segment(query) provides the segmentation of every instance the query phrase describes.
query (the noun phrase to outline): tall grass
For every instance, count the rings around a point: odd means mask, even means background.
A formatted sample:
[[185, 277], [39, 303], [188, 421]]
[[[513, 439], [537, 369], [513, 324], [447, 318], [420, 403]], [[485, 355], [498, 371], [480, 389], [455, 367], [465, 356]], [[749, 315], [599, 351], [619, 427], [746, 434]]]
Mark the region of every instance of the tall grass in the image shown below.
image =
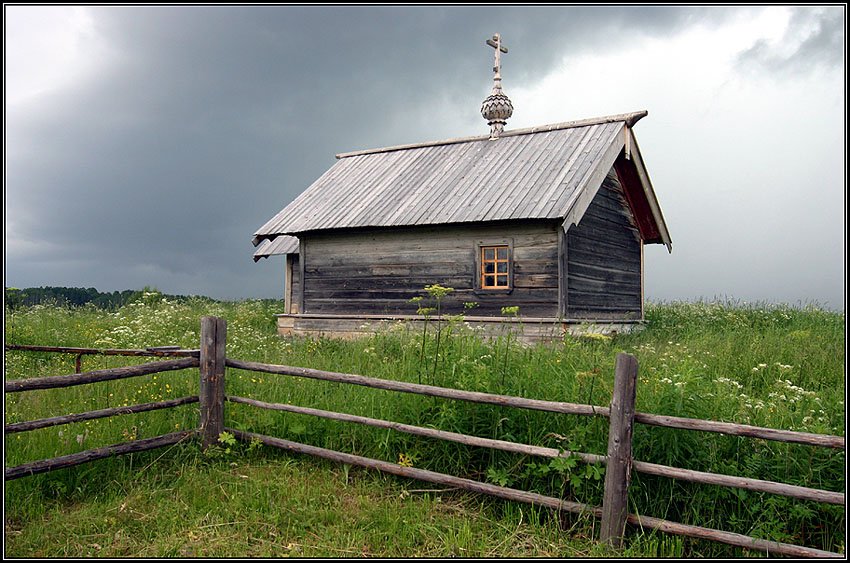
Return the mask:
[[[508, 329], [497, 340], [485, 341], [458, 316], [435, 332], [420, 333], [399, 322], [370, 337], [353, 341], [277, 337], [273, 314], [280, 304], [270, 301], [216, 302], [200, 299], [177, 303], [149, 291], [142, 300], [110, 313], [89, 307], [65, 308], [40, 305], [6, 312], [7, 343], [105, 347], [198, 346], [200, 316], [217, 315], [228, 320], [227, 355], [233, 358], [306, 367], [414, 382], [425, 372], [431, 385], [605, 406], [610, 402], [615, 354], [624, 351], [637, 355], [640, 366], [637, 399], [638, 411], [813, 432], [845, 435], [845, 315], [820, 309], [727, 302], [647, 304], [645, 331], [610, 337], [569, 337], [559, 344], [522, 346]], [[230, 369], [227, 373], [227, 393], [390, 420], [487, 437], [605, 455], [608, 420], [511, 409]], [[241, 404], [227, 404], [226, 425], [362, 455], [492, 482], [599, 505], [602, 493], [602, 472], [582, 464], [553, 462], [293, 414], [258, 410]], [[634, 474], [630, 495], [632, 512], [836, 551], [844, 551], [845, 508]], [[674, 466], [844, 491], [845, 453], [813, 447], [638, 425], [635, 431], [635, 459]], [[6, 466], [197, 425], [197, 406], [106, 419], [10, 436], [6, 449]], [[90, 386], [6, 395], [6, 423], [197, 393], [197, 369]], [[13, 499], [63, 497], [88, 498], [80, 476], [93, 479], [105, 466], [127, 470], [127, 460], [109, 460], [67, 471], [10, 482], [6, 497], [7, 512], [25, 511]], [[6, 378], [73, 372], [73, 357], [6, 351]], [[673, 551], [690, 555], [733, 556], [741, 552], [719, 544], [678, 540]], [[84, 370], [130, 364], [130, 358], [84, 358]]]

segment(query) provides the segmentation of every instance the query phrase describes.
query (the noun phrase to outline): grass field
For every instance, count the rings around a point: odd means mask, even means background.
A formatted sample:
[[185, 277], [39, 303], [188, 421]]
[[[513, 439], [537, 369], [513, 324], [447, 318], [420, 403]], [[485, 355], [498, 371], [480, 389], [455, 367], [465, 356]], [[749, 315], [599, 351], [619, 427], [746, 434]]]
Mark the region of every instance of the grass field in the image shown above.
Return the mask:
[[[647, 304], [647, 328], [638, 334], [571, 338], [557, 345], [522, 347], [510, 335], [485, 343], [458, 318], [425, 335], [399, 325], [373, 337], [349, 342], [320, 339], [281, 339], [276, 335], [273, 315], [281, 305], [271, 301], [216, 302], [200, 298], [177, 303], [153, 292], [111, 313], [92, 307], [68, 308], [40, 305], [5, 311], [6, 343], [121, 348], [169, 345], [197, 348], [201, 315], [218, 315], [228, 320], [228, 357], [550, 400], [608, 405], [612, 386], [614, 358], [621, 350], [637, 355], [640, 365], [636, 407], [639, 411], [839, 435], [845, 432], [845, 315], [816, 308], [722, 303]], [[592, 518], [558, 516], [537, 508], [451, 491], [243, 444], [204, 455], [194, 443], [103, 461], [8, 482], [5, 491], [6, 556], [399, 556], [592, 556], [606, 553], [590, 540], [599, 533]], [[507, 409], [230, 369], [227, 373], [228, 394], [350, 413], [480, 436], [601, 454], [606, 452], [607, 420]], [[597, 505], [601, 503], [602, 474], [583, 464], [569, 467], [534, 458], [428, 440], [388, 431], [228, 404], [226, 417], [228, 426]], [[844, 553], [845, 507], [634, 474], [629, 507], [632, 512]], [[644, 461], [844, 492], [844, 451], [637, 425], [634, 458]], [[196, 404], [173, 409], [97, 420], [7, 436], [6, 466], [197, 426]], [[197, 394], [197, 369], [65, 389], [8, 394], [5, 400], [5, 423]], [[728, 557], [748, 554], [724, 545], [631, 530], [624, 553], [629, 556]], [[8, 351], [5, 355], [7, 379], [73, 372], [73, 356]], [[84, 371], [137, 363], [133, 358], [85, 357]]]

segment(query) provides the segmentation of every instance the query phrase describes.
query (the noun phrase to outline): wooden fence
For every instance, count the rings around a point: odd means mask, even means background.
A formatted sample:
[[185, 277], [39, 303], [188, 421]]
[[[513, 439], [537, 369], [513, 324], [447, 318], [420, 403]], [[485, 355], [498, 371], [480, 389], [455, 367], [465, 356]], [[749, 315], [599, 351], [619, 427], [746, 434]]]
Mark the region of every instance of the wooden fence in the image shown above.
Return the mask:
[[[638, 363], [629, 353], [617, 355], [613, 396], [609, 407], [548, 401], [468, 391], [296, 367], [242, 361], [225, 357], [226, 321], [216, 317], [202, 317], [200, 350], [180, 350], [173, 346], [143, 350], [106, 350], [6, 345], [6, 349], [77, 353], [76, 367], [84, 354], [102, 354], [144, 356], [187, 356], [183, 359], [154, 362], [137, 366], [93, 371], [58, 377], [44, 377], [4, 382], [6, 393], [78, 385], [195, 367], [200, 371], [199, 395], [166, 401], [128, 406], [5, 425], [6, 434], [96, 418], [168, 408], [199, 401], [200, 417], [198, 429], [172, 433], [158, 437], [94, 449], [75, 454], [28, 463], [4, 470], [6, 480], [71, 466], [97, 459], [171, 445], [198, 434], [204, 447], [214, 444], [225, 430], [243, 441], [258, 440], [267, 445], [392, 474], [570, 512], [588, 514], [601, 518], [600, 539], [615, 548], [621, 546], [626, 524], [683, 536], [712, 540], [766, 553], [803, 557], [845, 557], [836, 553], [628, 513], [627, 504], [632, 471], [693, 482], [733, 487], [844, 506], [845, 494], [775, 482], [689, 470], [640, 461], [632, 459], [632, 432], [635, 423], [748, 437], [845, 450], [845, 437], [795, 432], [744, 425], [634, 412]], [[392, 429], [400, 432], [498, 450], [552, 458], [574, 456], [586, 462], [606, 464], [603, 505], [599, 507], [350, 454], [226, 427], [224, 417], [224, 402], [240, 403], [259, 408], [304, 414], [335, 420]], [[449, 399], [566, 414], [609, 417], [608, 455], [561, 451], [551, 448], [471, 436], [377, 419], [286, 404], [272, 403], [225, 394], [225, 367], [265, 373], [314, 379]]]

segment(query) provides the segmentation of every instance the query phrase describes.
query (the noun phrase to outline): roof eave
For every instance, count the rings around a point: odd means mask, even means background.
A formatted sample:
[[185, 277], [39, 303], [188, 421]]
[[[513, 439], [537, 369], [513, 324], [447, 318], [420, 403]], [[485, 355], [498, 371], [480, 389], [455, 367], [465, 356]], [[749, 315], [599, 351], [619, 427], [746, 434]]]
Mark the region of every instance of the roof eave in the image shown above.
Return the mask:
[[630, 128], [628, 132], [631, 148], [631, 157], [637, 170], [640, 181], [654, 220], [658, 228], [661, 241], [668, 249], [668, 253], [672, 253], [672, 241], [659, 203], [655, 193], [647, 170], [644, 163], [635, 137]]

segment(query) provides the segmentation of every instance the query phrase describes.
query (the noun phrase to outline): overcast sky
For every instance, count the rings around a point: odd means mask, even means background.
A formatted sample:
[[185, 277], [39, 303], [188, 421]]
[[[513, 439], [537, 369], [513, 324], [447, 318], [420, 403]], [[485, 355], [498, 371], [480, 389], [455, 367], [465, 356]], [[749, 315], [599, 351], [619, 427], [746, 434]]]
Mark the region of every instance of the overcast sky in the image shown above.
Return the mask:
[[503, 86], [515, 109], [506, 130], [647, 109], [649, 113], [634, 130], [674, 243], [672, 255], [661, 245], [646, 246], [646, 297], [655, 300], [730, 298], [844, 307], [846, 230], [846, 7], [283, 7], [34, 7], [5, 5], [5, 286], [22, 287], [46, 285], [95, 287], [102, 292], [154, 286], [166, 293], [199, 294], [228, 299], [282, 296], [283, 261], [279, 256], [253, 263], [252, 234], [332, 165], [340, 152], [488, 133], [479, 108], [492, 86], [492, 49], [484, 41], [498, 31], [510, 52], [502, 57]]

